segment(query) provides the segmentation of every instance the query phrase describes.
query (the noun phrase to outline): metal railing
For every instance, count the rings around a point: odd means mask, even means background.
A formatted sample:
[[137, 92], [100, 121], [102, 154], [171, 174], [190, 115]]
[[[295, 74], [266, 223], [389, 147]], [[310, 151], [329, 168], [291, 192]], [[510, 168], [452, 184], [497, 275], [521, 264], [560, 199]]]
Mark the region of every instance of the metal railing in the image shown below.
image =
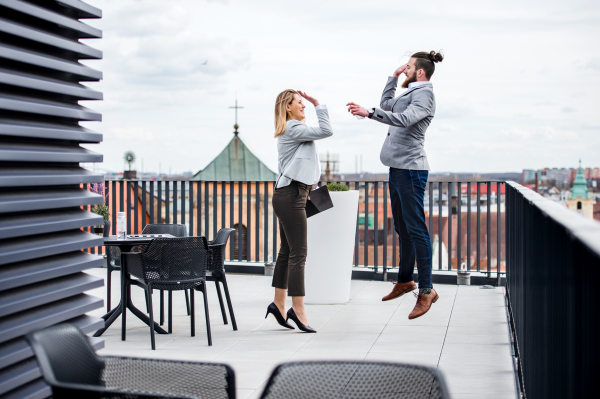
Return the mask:
[[[233, 227], [237, 229], [228, 246], [229, 261], [265, 263], [276, 260], [278, 248], [278, 229], [277, 218], [272, 209], [273, 182], [235, 182], [120, 180], [108, 180], [105, 185], [109, 191], [107, 202], [111, 211], [111, 232], [115, 232], [117, 211], [127, 211], [128, 234], [138, 234], [147, 223], [176, 223], [187, 224], [190, 234], [207, 236], [210, 240], [221, 227]], [[478, 181], [456, 181], [446, 182], [432, 181], [427, 184], [425, 199], [426, 222], [429, 228], [434, 253], [433, 270], [456, 270], [464, 262], [468, 270], [486, 273], [488, 278], [498, 278], [505, 273], [504, 230], [504, 182]], [[394, 229], [387, 181], [345, 181], [349, 188], [360, 192], [359, 209], [357, 220], [354, 253], [354, 266], [382, 274], [384, 278], [388, 272], [396, 272], [399, 259], [398, 237]], [[93, 252], [100, 252], [102, 248], [96, 248]]]
[[600, 303], [597, 292], [597, 285], [600, 275], [600, 225], [596, 222], [585, 219], [562, 206], [542, 197], [538, 194], [513, 182], [507, 182], [507, 295], [513, 335], [518, 363], [518, 374], [524, 396], [532, 399], [543, 398], [592, 397], [598, 392], [596, 364], [600, 356], [600, 317]]

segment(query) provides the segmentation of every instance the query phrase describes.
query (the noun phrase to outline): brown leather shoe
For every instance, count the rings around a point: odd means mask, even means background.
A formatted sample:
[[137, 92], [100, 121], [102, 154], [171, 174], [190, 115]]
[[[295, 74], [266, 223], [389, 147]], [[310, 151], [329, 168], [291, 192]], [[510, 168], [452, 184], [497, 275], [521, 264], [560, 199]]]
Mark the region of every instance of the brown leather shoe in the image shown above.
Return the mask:
[[414, 319], [419, 317], [426, 313], [430, 308], [432, 304], [436, 302], [440, 298], [436, 291], [432, 287], [432, 289], [429, 295], [419, 293], [418, 295], [417, 302], [414, 308], [407, 318]]
[[407, 293], [416, 289], [417, 287], [413, 280], [408, 282], [402, 283], [396, 282], [391, 293], [382, 298], [382, 301], [386, 301], [394, 299], [399, 297]]

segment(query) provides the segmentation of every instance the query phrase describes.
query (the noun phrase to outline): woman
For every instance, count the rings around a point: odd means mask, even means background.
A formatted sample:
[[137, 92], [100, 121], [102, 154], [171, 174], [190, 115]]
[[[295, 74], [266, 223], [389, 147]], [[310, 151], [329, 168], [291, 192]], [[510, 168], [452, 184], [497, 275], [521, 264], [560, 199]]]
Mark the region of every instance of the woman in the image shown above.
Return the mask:
[[[326, 106], [321, 104], [314, 98], [301, 91], [286, 90], [278, 95], [275, 107], [275, 138], [277, 138], [279, 176], [276, 182], [272, 202], [275, 213], [279, 219], [281, 243], [273, 276], [272, 285], [275, 289], [275, 300], [268, 306], [266, 318], [271, 312], [281, 326], [294, 329], [286, 320], [292, 319], [301, 331], [313, 333], [317, 332], [309, 326], [304, 306], [304, 269], [307, 253], [307, 221], [305, 206], [312, 185], [318, 183], [321, 173], [319, 159], [314, 141], [332, 136], [332, 132]], [[307, 127], [303, 122], [305, 118], [303, 98], [315, 106], [317, 114], [319, 127]], [[286, 289], [292, 298], [292, 306], [284, 317], [286, 298]]]

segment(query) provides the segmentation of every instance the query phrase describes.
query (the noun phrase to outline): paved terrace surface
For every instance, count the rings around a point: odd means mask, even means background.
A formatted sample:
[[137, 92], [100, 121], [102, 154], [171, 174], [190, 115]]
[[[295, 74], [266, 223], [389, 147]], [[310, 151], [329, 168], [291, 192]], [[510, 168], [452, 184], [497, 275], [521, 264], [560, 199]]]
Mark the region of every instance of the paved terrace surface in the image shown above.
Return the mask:
[[[427, 314], [415, 320], [407, 320], [416, 300], [411, 293], [393, 301], [382, 302], [380, 298], [391, 290], [392, 284], [388, 282], [352, 280], [351, 302], [339, 305], [307, 305], [309, 324], [319, 331], [314, 335], [281, 328], [271, 316], [265, 320], [266, 309], [273, 296], [270, 277], [247, 275], [227, 275], [239, 331], [233, 331], [231, 325], [223, 325], [214, 284], [209, 282], [209, 300], [213, 345], [207, 345], [201, 294], [196, 294], [196, 337], [190, 337], [190, 325], [183, 292], [174, 292], [173, 334], [164, 335], [156, 334], [156, 351], [150, 350], [149, 328], [130, 313], [127, 318], [127, 341], [120, 340], [120, 318], [104, 333], [105, 347], [98, 354], [217, 362], [228, 363], [236, 372], [237, 398], [258, 398], [274, 366], [289, 361], [327, 359], [375, 360], [423, 364], [436, 367], [442, 371], [454, 399], [480, 398], [497, 399], [515, 399], [517, 395], [503, 289], [481, 289], [477, 286], [436, 285], [440, 298]], [[132, 299], [139, 309], [145, 310], [143, 290], [133, 286]], [[119, 272], [113, 274], [113, 304], [119, 303]], [[97, 297], [105, 297], [106, 287], [89, 292]], [[93, 269], [87, 273], [106, 277], [106, 269]], [[154, 293], [155, 319], [158, 320], [159, 295]], [[91, 312], [100, 317], [106, 309]]]

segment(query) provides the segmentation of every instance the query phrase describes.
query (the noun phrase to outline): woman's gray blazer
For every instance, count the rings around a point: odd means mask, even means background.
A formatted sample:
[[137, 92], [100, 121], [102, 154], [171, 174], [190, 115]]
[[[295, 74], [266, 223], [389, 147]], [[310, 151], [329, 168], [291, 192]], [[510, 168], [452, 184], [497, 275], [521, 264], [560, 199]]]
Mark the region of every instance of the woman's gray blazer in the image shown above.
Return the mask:
[[276, 185], [277, 188], [284, 187], [288, 185], [294, 180], [310, 185], [315, 183], [315, 175], [319, 166], [317, 163], [315, 140], [323, 139], [333, 135], [327, 109], [324, 108], [316, 110], [319, 127], [309, 127], [297, 120], [291, 120], [287, 121], [285, 132], [278, 137], [277, 147], [278, 151], [278, 167], [279, 175]]

